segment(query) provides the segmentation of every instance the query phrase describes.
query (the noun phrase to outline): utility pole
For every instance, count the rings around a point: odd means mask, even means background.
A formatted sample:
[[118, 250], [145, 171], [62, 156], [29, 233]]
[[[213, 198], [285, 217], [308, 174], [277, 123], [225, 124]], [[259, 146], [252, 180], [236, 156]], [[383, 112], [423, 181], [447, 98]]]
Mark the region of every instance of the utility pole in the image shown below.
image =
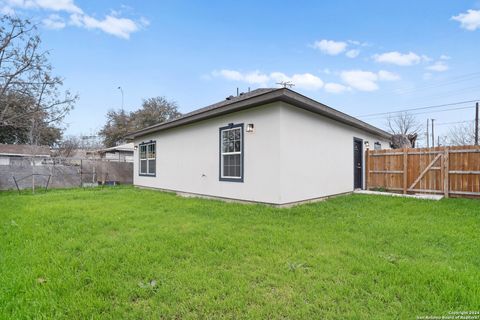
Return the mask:
[[118, 86], [117, 90], [118, 89], [119, 89], [121, 93], [122, 102], [121, 107], [123, 113], [124, 110], [124, 94], [123, 90], [121, 86]]
[[428, 149], [429, 147], [429, 120], [427, 117], [427, 123], [426, 138], [426, 145]]
[[478, 145], [479, 143], [479, 102], [477, 102], [476, 104], [476, 108], [475, 125], [475, 145]]
[[433, 149], [435, 146], [435, 138], [434, 127], [434, 123], [435, 119], [431, 119], [431, 129], [432, 145]]
[[[124, 92], [122, 87], [120, 86], [119, 85], [117, 89], [120, 90], [121, 94], [121, 104], [122, 102], [121, 109], [121, 116], [123, 120], [123, 126], [126, 131], [127, 126], [127, 122], [124, 109]], [[117, 141], [116, 145], [120, 144]], [[124, 141], [121, 142], [124, 143]]]

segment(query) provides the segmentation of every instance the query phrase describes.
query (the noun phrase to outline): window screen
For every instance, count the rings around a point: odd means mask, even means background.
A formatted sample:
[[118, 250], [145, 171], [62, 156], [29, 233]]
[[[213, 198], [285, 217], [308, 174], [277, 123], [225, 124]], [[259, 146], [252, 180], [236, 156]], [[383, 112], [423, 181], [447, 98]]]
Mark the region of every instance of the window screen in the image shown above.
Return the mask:
[[232, 179], [237, 180], [241, 180], [243, 177], [243, 125], [239, 125], [223, 128], [220, 131], [221, 153], [220, 159], [221, 163], [220, 170], [220, 178], [226, 180]]
[[149, 142], [145, 143], [139, 145], [140, 153], [139, 151], [140, 165], [140, 175], [156, 175], [156, 142]]

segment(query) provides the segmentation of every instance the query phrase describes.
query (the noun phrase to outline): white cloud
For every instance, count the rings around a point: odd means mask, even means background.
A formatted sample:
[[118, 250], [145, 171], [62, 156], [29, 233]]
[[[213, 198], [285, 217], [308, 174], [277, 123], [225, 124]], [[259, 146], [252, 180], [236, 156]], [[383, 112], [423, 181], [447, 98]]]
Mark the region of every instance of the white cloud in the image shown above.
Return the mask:
[[103, 20], [99, 20], [93, 17], [86, 15], [74, 14], [70, 16], [70, 23], [75, 26], [82, 27], [88, 29], [98, 29], [106, 33], [125, 39], [129, 39], [131, 33], [133, 33], [139, 30], [141, 26], [133, 20], [126, 18], [121, 18], [111, 15], [107, 15]]
[[52, 12], [56, 12], [59, 14], [51, 14], [42, 20], [44, 27], [52, 29], [59, 29], [64, 28], [67, 24], [62, 16], [58, 15], [62, 13], [70, 15], [68, 24], [72, 26], [80, 27], [91, 30], [96, 29], [123, 39], [129, 39], [131, 34], [140, 30], [149, 25], [149, 21], [142, 17], [137, 21], [128, 18], [120, 17], [120, 12], [112, 10], [110, 14], [106, 15], [103, 19], [98, 19], [85, 13], [80, 7], [75, 4], [74, 0], [5, 0], [6, 7], [1, 10], [17, 8], [27, 10], [39, 9]]
[[333, 55], [337, 55], [345, 51], [347, 47], [347, 43], [345, 42], [339, 42], [331, 40], [327, 40], [323, 39], [324, 40], [317, 41], [313, 44], [313, 48], [317, 49], [324, 53], [324, 54]]
[[250, 72], [244, 73], [234, 70], [223, 69], [221, 70], [212, 72], [212, 76], [217, 77], [221, 77], [228, 80], [245, 82], [251, 84], [266, 85], [270, 81], [270, 77], [266, 74], [260, 73], [258, 70]]
[[324, 87], [325, 91], [331, 93], [337, 94], [342, 93], [347, 90], [349, 89], [349, 88], [341, 84], [335, 83], [326, 83]]
[[355, 58], [359, 55], [360, 51], [356, 49], [352, 49], [348, 51], [347, 51], [345, 55], [350, 58]]
[[340, 77], [341, 75], [342, 80], [350, 86], [358, 90], [363, 91], [374, 91], [379, 88], [376, 82], [378, 81], [378, 77], [375, 73], [367, 71], [355, 70], [345, 71], [341, 72]]
[[439, 59], [442, 60], [449, 60], [452, 58], [450, 56], [442, 54]]
[[310, 73], [301, 73], [290, 75], [280, 72], [263, 73], [257, 70], [246, 72], [228, 69], [214, 70], [207, 76], [201, 76], [208, 81], [212, 78], [221, 78], [232, 81], [244, 82], [249, 84], [263, 86], [275, 86], [280, 82], [290, 82], [296, 86], [294, 88], [299, 89], [315, 91], [322, 89], [329, 93], [339, 94], [354, 89], [361, 91], [374, 91], [379, 89], [378, 82], [387, 81], [395, 81], [400, 79], [399, 75], [385, 70], [381, 70], [377, 72], [358, 70], [349, 70], [340, 72], [340, 77], [344, 84], [333, 82], [326, 83], [319, 77]]
[[414, 64], [418, 64], [422, 59], [427, 59], [427, 56], [422, 57], [412, 52], [410, 52], [405, 54], [396, 51], [390, 52], [381, 54], [377, 54], [373, 56], [375, 61], [381, 63], [388, 63], [397, 65], [402, 66], [409, 66]]
[[353, 40], [339, 41], [329, 40], [323, 39], [321, 40], [315, 41], [311, 47], [319, 50], [323, 53], [329, 55], [335, 56], [344, 53], [346, 57], [351, 58], [356, 58], [361, 51], [357, 48], [365, 46], [368, 44]]
[[302, 89], [311, 90], [317, 90], [322, 88], [324, 84], [322, 80], [318, 77], [309, 73], [306, 73], [302, 74], [294, 74], [292, 77], [292, 81], [295, 85], [297, 87]]
[[460, 27], [470, 31], [475, 31], [475, 30], [480, 28], [480, 10], [476, 10], [470, 9], [465, 13], [461, 13], [456, 16], [451, 17], [451, 19], [460, 22]]
[[426, 68], [427, 70], [439, 72], [443, 72], [448, 70], [449, 68], [447, 64], [445, 62], [441, 61], [438, 61], [434, 63], [434, 64], [427, 67]]
[[400, 76], [394, 73], [388, 71], [382, 70], [381, 70], [377, 73], [379, 80], [384, 81], [395, 81], [400, 79]]
[[65, 20], [64, 22], [63, 18], [56, 14], [51, 14], [46, 18], [42, 20], [42, 25], [49, 29], [63, 29], [66, 25]]
[[224, 70], [220, 70], [219, 74], [225, 78], [229, 80], [242, 81], [244, 80], [244, 76], [238, 71], [233, 70], [229, 70], [223, 69]]
[[269, 80], [270, 79], [268, 75], [261, 73], [258, 71], [253, 71], [255, 72], [251, 72], [244, 75], [244, 81], [248, 83], [255, 84], [266, 84]]
[[322, 88], [324, 84], [322, 80], [318, 77], [314, 75], [309, 73], [299, 74], [295, 74], [291, 76], [287, 76], [286, 74], [279, 72], [272, 72], [270, 75], [271, 80], [276, 83], [284, 81], [288, 82], [292, 82], [295, 86], [300, 89], [311, 90], [317, 90]]
[[79, 7], [75, 5], [73, 0], [7, 0], [6, 3], [12, 7], [15, 7], [25, 9], [41, 9], [55, 11], [64, 11], [70, 13], [84, 13]]
[[15, 10], [11, 7], [7, 5], [5, 5], [0, 8], [0, 14], [11, 16], [15, 14]]
[[345, 83], [351, 87], [360, 91], [374, 91], [379, 90], [378, 81], [391, 81], [398, 80], [399, 76], [390, 72], [382, 70], [377, 73], [372, 72], [368, 71], [356, 70], [350, 70], [341, 72], [340, 77]]
[[294, 83], [296, 88], [308, 90], [317, 90], [322, 88], [324, 83], [320, 78], [310, 73], [287, 75], [281, 72], [273, 72], [269, 74], [262, 73], [258, 70], [244, 73], [234, 70], [223, 69], [221, 70], [215, 70], [210, 74], [214, 77], [220, 77], [228, 80], [245, 82], [251, 84], [255, 84], [264, 86], [277, 84], [275, 83], [285, 81]]
[[348, 43], [361, 47], [365, 47], [370, 45], [366, 42], [362, 42], [355, 40], [347, 40]]
[[228, 80], [240, 81], [243, 80], [243, 76], [239, 71], [223, 69], [218, 71], [216, 70], [212, 72], [212, 76], [218, 77], [222, 77]]

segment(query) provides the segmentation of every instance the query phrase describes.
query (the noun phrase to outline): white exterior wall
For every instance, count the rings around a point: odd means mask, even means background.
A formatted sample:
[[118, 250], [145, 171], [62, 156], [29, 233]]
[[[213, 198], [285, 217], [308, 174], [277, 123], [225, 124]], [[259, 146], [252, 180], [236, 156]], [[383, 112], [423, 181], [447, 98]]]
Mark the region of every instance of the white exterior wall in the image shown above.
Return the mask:
[[[353, 150], [354, 138], [358, 138], [369, 142], [370, 148], [374, 147], [374, 142], [380, 142], [383, 149], [390, 149], [389, 140], [376, 136], [326, 117], [285, 104], [283, 104], [280, 111], [280, 155], [279, 159], [281, 163], [281, 203], [287, 203], [324, 197], [354, 191], [354, 154]], [[363, 159], [363, 168], [365, 169], [365, 159]]]
[[[135, 145], [145, 141], [155, 140], [157, 156], [156, 161], [156, 177], [139, 176], [139, 149], [135, 150], [134, 159], [134, 181], [135, 185], [227, 198], [272, 203], [280, 203], [280, 180], [279, 175], [280, 169], [278, 160], [280, 156], [279, 142], [280, 106], [278, 102], [267, 105], [163, 131], [134, 140]], [[230, 124], [244, 123], [244, 182], [219, 181], [219, 128]], [[255, 133], [245, 133], [247, 123], [253, 123], [255, 127]]]
[[[271, 104], [242, 111], [144, 136], [134, 141], [135, 145], [152, 140], [156, 140], [156, 177], [139, 176], [139, 148], [134, 152], [134, 181], [135, 185], [210, 196], [278, 204], [282, 204], [318, 198], [353, 191], [353, 137], [369, 141], [371, 149], [376, 141], [382, 142], [382, 149], [389, 148], [389, 141], [372, 135], [344, 124], [281, 102], [276, 102]], [[230, 124], [244, 124], [244, 182], [219, 181], [219, 128]], [[254, 123], [255, 133], [245, 132], [248, 123]]]

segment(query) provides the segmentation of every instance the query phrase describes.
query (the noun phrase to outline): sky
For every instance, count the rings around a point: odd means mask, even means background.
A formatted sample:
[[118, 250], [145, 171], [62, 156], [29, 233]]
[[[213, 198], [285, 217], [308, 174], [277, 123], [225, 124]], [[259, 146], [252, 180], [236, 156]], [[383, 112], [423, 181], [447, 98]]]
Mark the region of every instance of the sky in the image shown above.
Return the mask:
[[[16, 0], [0, 0], [0, 12], [30, 18], [38, 24], [44, 50], [48, 50], [55, 74], [64, 78], [64, 87], [81, 97], [65, 120], [66, 135], [92, 135], [103, 126], [107, 110], [122, 108], [121, 86], [124, 94], [124, 108], [129, 111], [137, 110], [145, 98], [163, 96], [178, 103], [180, 112], [188, 112], [222, 100], [236, 92], [263, 87], [278, 87], [277, 82], [290, 81], [295, 85], [292, 89], [341, 111], [383, 128], [386, 124], [385, 115], [364, 116], [418, 107], [447, 104], [480, 99], [480, 1], [250, 1], [144, 1]], [[412, 112], [422, 124], [434, 117], [438, 136], [444, 137], [456, 122], [472, 121], [474, 116], [474, 102]]]

